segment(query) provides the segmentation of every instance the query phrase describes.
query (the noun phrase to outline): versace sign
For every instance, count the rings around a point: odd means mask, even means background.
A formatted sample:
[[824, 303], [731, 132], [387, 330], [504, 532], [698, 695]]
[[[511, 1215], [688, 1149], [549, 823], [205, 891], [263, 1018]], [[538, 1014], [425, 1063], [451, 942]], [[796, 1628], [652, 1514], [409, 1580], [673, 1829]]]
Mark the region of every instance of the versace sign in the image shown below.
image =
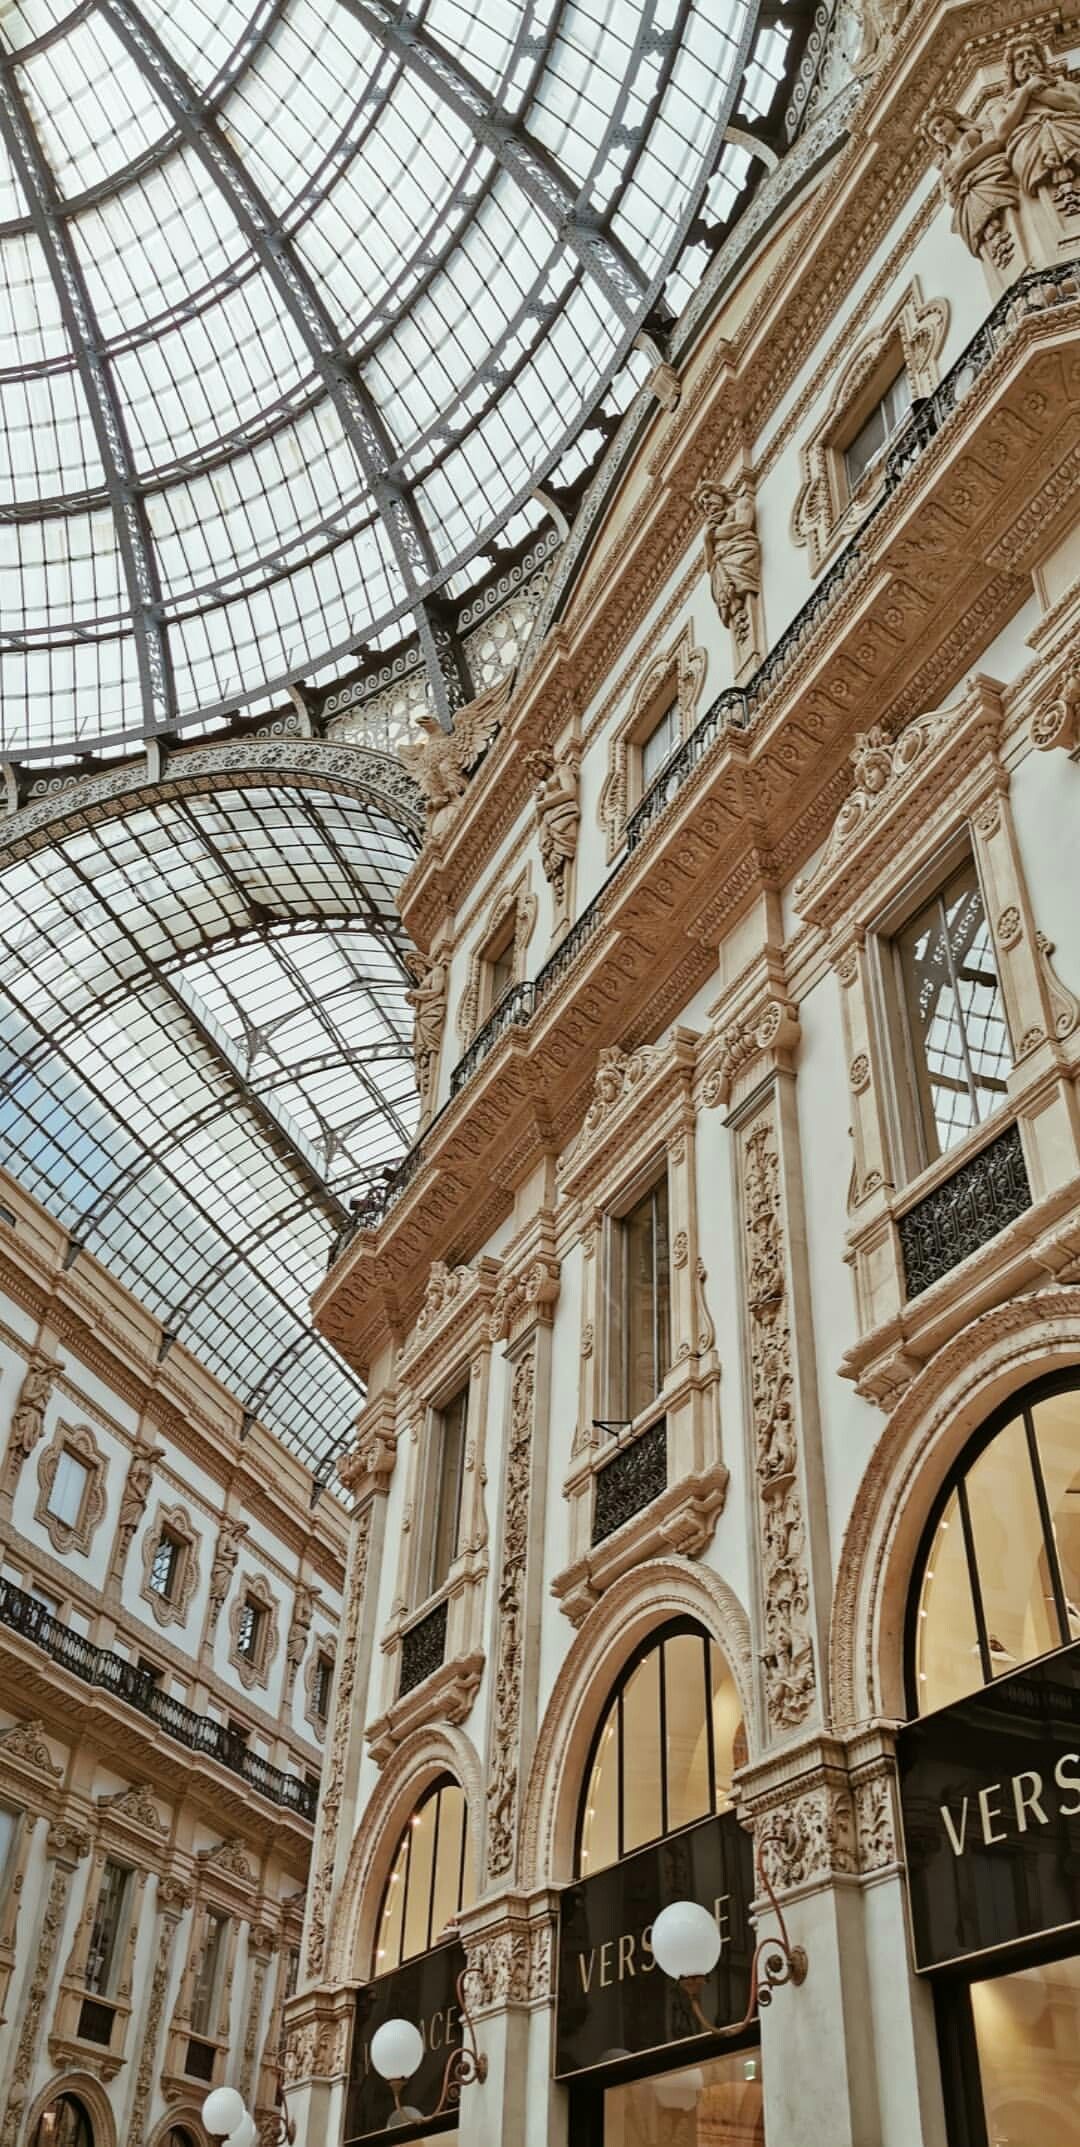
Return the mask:
[[899, 1780], [909, 1881], [915, 1963], [921, 1971], [994, 1951], [1018, 1941], [1080, 1925], [1080, 1649], [1080, 1644], [1053, 1654], [951, 1706], [904, 1727], [898, 1739]]
[[753, 1859], [749, 1835], [729, 1813], [669, 1837], [564, 1890], [561, 1897], [555, 2071], [559, 2078], [674, 2043], [699, 2033], [682, 1989], [659, 1971], [651, 1950], [651, 1925], [662, 1907], [679, 1898], [708, 1905], [716, 1918], [722, 1941], [720, 1960], [701, 1997], [705, 2013], [720, 2024], [741, 2020], [748, 2003], [754, 1942], [748, 1915], [753, 1895]]
[[465, 1967], [464, 1948], [456, 1941], [424, 1954], [364, 1986], [357, 1994], [344, 2139], [347, 2144], [385, 2131], [395, 2110], [391, 2088], [370, 2065], [370, 2043], [375, 2030], [386, 2020], [403, 2017], [418, 2026], [424, 2042], [424, 2059], [404, 2090], [404, 2100], [419, 2110], [430, 2111], [439, 2101], [448, 2055], [463, 2042], [456, 1983]]

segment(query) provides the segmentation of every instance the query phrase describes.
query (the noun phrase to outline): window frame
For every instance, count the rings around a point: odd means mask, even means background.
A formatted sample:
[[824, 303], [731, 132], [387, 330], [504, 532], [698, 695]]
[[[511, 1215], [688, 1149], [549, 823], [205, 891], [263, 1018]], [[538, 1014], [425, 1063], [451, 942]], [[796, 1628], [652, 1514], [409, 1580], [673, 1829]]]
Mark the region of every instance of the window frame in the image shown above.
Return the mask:
[[[604, 1263], [603, 1328], [605, 1413], [611, 1421], [644, 1428], [650, 1416], [662, 1406], [666, 1381], [675, 1358], [672, 1307], [673, 1270], [671, 1225], [672, 1197], [670, 1161], [666, 1149], [635, 1175], [628, 1188], [605, 1210], [603, 1259]], [[627, 1415], [630, 1393], [629, 1341], [632, 1328], [628, 1298], [626, 1226], [631, 1216], [651, 1197], [654, 1202], [661, 1183], [665, 1186], [667, 1213], [667, 1360], [661, 1372], [656, 1307], [658, 1296], [655, 1213], [653, 1221], [653, 1292], [654, 1310], [652, 1343], [654, 1392], [636, 1415]]]
[[[477, 1026], [482, 1027], [491, 1017], [520, 980], [520, 961], [519, 954], [520, 918], [516, 896], [505, 916], [481, 948], [480, 957]], [[497, 984], [499, 966], [509, 955], [509, 972], [501, 988]]]
[[[442, 1390], [443, 1398], [432, 1403], [427, 1410], [426, 1456], [421, 1481], [422, 1526], [419, 1532], [414, 1611], [438, 1599], [446, 1589], [459, 1554], [465, 1483], [465, 1462], [473, 1381], [470, 1369], [463, 1376], [451, 1379]], [[450, 1557], [440, 1578], [435, 1577], [435, 1565], [446, 1490], [444, 1468], [446, 1455], [445, 1434], [447, 1416], [459, 1399], [462, 1403], [459, 1454], [457, 1467]]]
[[205, 1943], [201, 1948], [200, 1959], [192, 1988], [189, 2028], [191, 2037], [200, 2042], [217, 2042], [218, 2015], [220, 2008], [222, 1978], [226, 1961], [232, 1916], [228, 1910], [211, 1903], [205, 1906], [206, 1917], [213, 1920], [215, 1944], [211, 1979], [205, 2002], [206, 2025], [199, 2024], [201, 2016], [197, 2017], [200, 1995], [199, 1988], [206, 1949]]
[[[711, 1650], [717, 1651], [738, 1689], [731, 1665], [722, 1648], [700, 1621], [687, 1614], [668, 1620], [648, 1633], [633, 1649], [609, 1688], [593, 1730], [581, 1779], [574, 1828], [574, 1883], [581, 1884], [598, 1872], [610, 1870], [640, 1850], [679, 1835], [717, 1815], [717, 1758], [711, 1682]], [[624, 1844], [622, 1700], [626, 1689], [643, 1662], [655, 1651], [660, 1655], [658, 1679], [661, 1769], [661, 1819], [665, 1820], [668, 1808], [664, 1643], [682, 1635], [694, 1636], [702, 1641], [708, 1766], [709, 1809], [697, 1818], [669, 1831], [664, 1826], [659, 1834], [626, 1850]], [[617, 1724], [618, 1765], [617, 1782], [617, 1816], [618, 1856], [609, 1864], [597, 1865], [594, 1871], [582, 1870], [583, 1833], [593, 1772], [605, 1728], [613, 1718]]]
[[[942, 1516], [955, 1491], [962, 1516], [965, 1504], [962, 1483], [997, 1436], [1013, 1421], [1023, 1417], [1058, 1624], [1067, 1634], [1049, 1654], [1080, 1643], [1068, 1630], [1067, 1601], [1031, 1411], [1039, 1401], [1064, 1392], [1080, 1393], [1080, 1365], [1070, 1365], [1016, 1388], [965, 1441], [961, 1450], [945, 1474], [929, 1510], [910, 1569], [904, 1621], [903, 1652], [904, 1691], [909, 1721], [923, 1720], [941, 1709], [920, 1710], [918, 1686], [918, 1626], [924, 1578]], [[964, 1520], [964, 1543], [983, 1681], [966, 1698], [1001, 1681], [990, 1672], [989, 1634], [981, 1604], [976, 1557], [970, 1525]], [[1034, 1656], [1014, 1666], [1018, 1670], [1046, 1657]]]
[[[44, 1502], [45, 1512], [52, 1520], [75, 1536], [79, 1534], [83, 1524], [94, 1475], [93, 1465], [73, 1448], [69, 1440], [61, 1437], [56, 1456], [56, 1464], [51, 1476]], [[64, 1462], [74, 1465], [82, 1474], [82, 1481], [75, 1515], [70, 1518], [53, 1503]]]
[[925, 1068], [920, 1076], [916, 1039], [912, 1032], [899, 943], [901, 934], [934, 899], [939, 898], [965, 865], [970, 865], [980, 897], [995, 968], [1001, 1013], [1010, 1054], [1010, 1074], [1016, 1065], [1015, 1044], [983, 877], [969, 823], [965, 823], [925, 861], [899, 897], [877, 916], [870, 929], [872, 1011], [881, 1037], [885, 1095], [893, 1148], [900, 1174], [897, 1193], [903, 1192], [926, 1171], [958, 1168], [970, 1143], [978, 1144], [1009, 1101], [1008, 1084], [995, 1110], [976, 1120], [951, 1147], [929, 1154], [926, 1119]]
[[[913, 385], [907, 355], [900, 336], [897, 332], [886, 345], [865, 384], [842, 414], [834, 433], [831, 446], [838, 465], [841, 510], [851, 503], [876, 476], [893, 442], [912, 412], [917, 399]], [[896, 423], [886, 432], [881, 446], [866, 462], [858, 474], [853, 476], [848, 459], [852, 448], [872, 418], [882, 407], [901, 377], [906, 381], [908, 400]]]
[[[250, 1666], [257, 1666], [260, 1662], [267, 1615], [266, 1606], [255, 1598], [249, 1588], [241, 1596], [237, 1619], [235, 1646], [237, 1655]], [[249, 1636], [245, 1639], [245, 1622], [250, 1619]]]
[[[111, 2002], [115, 1994], [113, 1986], [129, 1924], [134, 1874], [133, 1867], [108, 1854], [103, 1864], [95, 1901], [83, 1984], [86, 1992], [106, 2004]], [[117, 1874], [121, 1882], [116, 1896], [114, 1917], [99, 1969], [94, 1968], [94, 1941], [110, 1871]], [[92, 1970], [101, 1976], [101, 1981], [92, 1981]]]
[[[173, 1604], [182, 1587], [184, 1557], [190, 1548], [189, 1542], [166, 1523], [159, 1529], [153, 1554], [149, 1565], [146, 1584], [148, 1591], [158, 1596], [164, 1602]], [[168, 1579], [170, 1584], [164, 1589], [155, 1587], [153, 1575], [164, 1545], [169, 1545], [174, 1554], [170, 1565]]]

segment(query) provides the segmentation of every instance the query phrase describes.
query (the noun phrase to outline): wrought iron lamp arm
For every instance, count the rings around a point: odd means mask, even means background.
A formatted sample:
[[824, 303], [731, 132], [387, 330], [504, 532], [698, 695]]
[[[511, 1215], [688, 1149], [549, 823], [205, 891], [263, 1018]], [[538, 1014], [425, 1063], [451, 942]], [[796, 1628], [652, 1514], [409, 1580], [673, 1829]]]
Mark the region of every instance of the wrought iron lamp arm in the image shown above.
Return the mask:
[[[456, 2107], [463, 2086], [476, 2082], [483, 2083], [488, 2075], [488, 2059], [478, 2048], [474, 2023], [468, 2009], [465, 1993], [466, 1978], [474, 1971], [467, 1965], [456, 1981], [456, 1995], [465, 2038], [463, 2044], [450, 2051], [445, 2064], [439, 2100], [431, 2111], [419, 2114], [424, 2121], [435, 2119]], [[404, 2080], [391, 2080], [389, 2084], [394, 2095], [396, 2110], [402, 2109], [402, 2092], [406, 2084]]]
[[758, 1880], [765, 1892], [779, 1925], [779, 1936], [771, 1935], [758, 1940], [751, 1963], [750, 1990], [746, 2011], [737, 2023], [719, 2027], [707, 2018], [700, 2005], [700, 1994], [707, 1978], [694, 1976], [678, 1979], [690, 2002], [691, 2009], [702, 2030], [714, 2036], [733, 2039], [745, 2033], [760, 2008], [770, 2004], [773, 1990], [789, 1982], [797, 1988], [806, 1980], [809, 1964], [805, 1947], [790, 1942], [784, 1915], [765, 1867], [762, 1852], [770, 1837], [758, 1844], [755, 1862]]

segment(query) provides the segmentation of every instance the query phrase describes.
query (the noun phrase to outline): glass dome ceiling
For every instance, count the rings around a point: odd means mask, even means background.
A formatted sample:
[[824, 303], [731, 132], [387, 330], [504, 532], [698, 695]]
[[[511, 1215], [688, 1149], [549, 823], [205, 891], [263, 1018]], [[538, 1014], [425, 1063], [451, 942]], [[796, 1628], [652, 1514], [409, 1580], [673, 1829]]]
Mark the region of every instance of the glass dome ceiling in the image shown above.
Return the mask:
[[535, 494], [656, 314], [735, 110], [755, 113], [753, 37], [778, 40], [748, 0], [271, 0], [0, 0], [0, 372], [5, 538], [0, 576], [0, 753], [42, 759], [208, 722], [417, 632], [434, 703], [444, 720], [473, 690], [447, 618], [486, 547], [518, 541], [543, 518]]

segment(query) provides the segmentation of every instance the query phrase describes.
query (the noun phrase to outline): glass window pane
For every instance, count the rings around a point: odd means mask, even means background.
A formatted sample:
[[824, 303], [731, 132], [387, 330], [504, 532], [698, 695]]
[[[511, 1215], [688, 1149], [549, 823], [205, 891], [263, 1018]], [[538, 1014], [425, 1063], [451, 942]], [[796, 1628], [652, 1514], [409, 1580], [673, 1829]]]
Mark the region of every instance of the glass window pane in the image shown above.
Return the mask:
[[982, 1122], [998, 1105], [1006, 1093], [1006, 1079], [1012, 1060], [997, 972], [981, 891], [972, 864], [949, 886], [944, 895], [957, 992], [979, 1118]]
[[618, 1831], [618, 1708], [613, 1706], [602, 1731], [588, 1786], [581, 1835], [581, 1875], [586, 1876], [617, 1861], [619, 1854]]
[[86, 1989], [100, 1995], [106, 1995], [110, 1989], [129, 1876], [129, 1871], [107, 1859], [102, 1873], [87, 1959]]
[[713, 1735], [716, 1777], [715, 1807], [718, 1812], [730, 1808], [732, 1797], [732, 1781], [735, 1768], [746, 1761], [746, 1748], [741, 1699], [733, 1676], [721, 1650], [711, 1644], [709, 1649], [713, 1716]]
[[998, 1676], [1060, 1644], [1045, 1543], [1022, 1416], [1005, 1425], [967, 1473], [966, 1487], [993, 1674]]
[[662, 1831], [659, 1649], [652, 1649], [629, 1679], [623, 1694], [623, 1854], [628, 1854], [635, 1848], [658, 1837]]
[[436, 1434], [439, 1444], [429, 1592], [433, 1593], [444, 1584], [456, 1554], [468, 1392], [467, 1384], [436, 1417]]
[[919, 1713], [926, 1713], [976, 1690], [984, 1682], [958, 1496], [954, 1491], [944, 1509], [924, 1571], [918, 1611], [915, 1655]]
[[89, 1473], [88, 1468], [74, 1455], [64, 1448], [60, 1454], [47, 1503], [47, 1510], [67, 1526], [74, 1527], [78, 1521]]
[[604, 2147], [696, 2147], [764, 2147], [765, 2131], [761, 2054], [757, 2049], [728, 2054], [605, 2091], [604, 2098]]
[[465, 1812], [465, 1802], [462, 1790], [455, 1784], [447, 1784], [440, 1793], [440, 1807], [431, 1934], [432, 1945], [438, 1944], [448, 1924], [457, 1914], [460, 1904], [462, 1841]]
[[[401, 1958], [403, 1919], [406, 1885], [406, 1872], [411, 1830], [407, 1827], [401, 1841], [387, 1884], [376, 1941], [374, 1971], [376, 1975], [387, 1972], [397, 1966]], [[366, 1972], [366, 1961], [358, 1964], [358, 1972]]]
[[1034, 1404], [1032, 1410], [1068, 1612], [1070, 1639], [1080, 1638], [1080, 1390], [1076, 1389], [1045, 1398]]
[[989, 2142], [1027, 2147], [1080, 2147], [1080, 1959], [1075, 1958], [999, 1977], [972, 1986], [972, 2005]]
[[707, 1815], [710, 1809], [709, 1747], [706, 1701], [707, 1643], [698, 1634], [677, 1634], [664, 1643], [665, 1707], [667, 1741], [668, 1831], [673, 1831]]
[[621, 1228], [624, 1283], [623, 1340], [625, 1370], [623, 1411], [627, 1419], [633, 1420], [656, 1398], [670, 1364], [670, 1256], [668, 1238], [668, 1192], [666, 1172], [653, 1189], [624, 1217]]
[[192, 2030], [199, 2036], [214, 2035], [217, 1990], [224, 1938], [229, 1918], [216, 1912], [210, 1912], [202, 1957], [197, 1975], [192, 2010]]
[[407, 1882], [402, 1951], [402, 1957], [407, 1958], [428, 1948], [432, 1872], [438, 1798], [431, 1797], [411, 1819], [412, 1843]]
[[912, 1058], [912, 1072], [927, 1161], [949, 1151], [971, 1128], [989, 1115], [1004, 1098], [1011, 1051], [981, 892], [972, 859], [967, 862], [897, 937]]
[[642, 742], [641, 751], [642, 787], [646, 790], [670, 757], [679, 741], [678, 732], [678, 703], [673, 701], [660, 717]]

